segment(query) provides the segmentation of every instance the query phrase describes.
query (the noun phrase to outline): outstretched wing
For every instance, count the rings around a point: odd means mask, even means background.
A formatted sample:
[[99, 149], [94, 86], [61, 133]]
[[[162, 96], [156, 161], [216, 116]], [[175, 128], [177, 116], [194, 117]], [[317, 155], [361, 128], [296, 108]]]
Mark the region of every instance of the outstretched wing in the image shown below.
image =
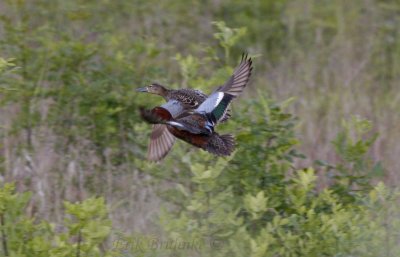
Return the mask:
[[253, 69], [252, 65], [252, 61], [250, 57], [249, 58], [247, 54], [243, 54], [242, 57], [240, 64], [238, 65], [230, 78], [225, 83], [225, 84], [218, 88], [217, 88], [215, 92], [222, 92], [227, 93], [236, 97], [236, 96], [240, 95], [247, 84], [251, 75], [252, 69]]
[[150, 161], [158, 161], [164, 158], [168, 153], [171, 149], [174, 144], [175, 140], [175, 138], [168, 130], [167, 126], [163, 124], [154, 124], [153, 127], [152, 132], [150, 138], [150, 142], [148, 147], [147, 158]]

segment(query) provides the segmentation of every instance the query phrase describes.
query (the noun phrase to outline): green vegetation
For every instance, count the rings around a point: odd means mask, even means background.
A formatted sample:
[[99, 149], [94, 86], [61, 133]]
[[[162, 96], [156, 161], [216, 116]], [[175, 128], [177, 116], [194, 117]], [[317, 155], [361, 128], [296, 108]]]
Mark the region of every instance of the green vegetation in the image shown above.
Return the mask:
[[[400, 4], [396, 1], [291, 0], [186, 2], [182, 1], [114, 1], [8, 0], [0, 3], [0, 256], [308, 256], [400, 256], [400, 226], [398, 158], [400, 153], [398, 124], [400, 68]], [[244, 50], [254, 57], [255, 70], [244, 96], [233, 103], [233, 119], [217, 128], [222, 132], [231, 132], [237, 136], [237, 149], [230, 158], [217, 158], [179, 141], [161, 164], [148, 163], [145, 158], [150, 126], [140, 120], [137, 110], [142, 105], [149, 107], [162, 103], [160, 99], [135, 92], [135, 88], [157, 81], [172, 87], [195, 87], [209, 93], [229, 76]]]
[[99, 248], [100, 244], [106, 239], [110, 232], [111, 228], [111, 224], [107, 217], [107, 210], [103, 198], [90, 198], [80, 203], [73, 204], [66, 202], [64, 203], [66, 217], [65, 222], [57, 225], [62, 227], [63, 232], [42, 218], [37, 218], [24, 215], [24, 212], [30, 199], [30, 194], [26, 193], [18, 194], [14, 192], [15, 188], [13, 184], [7, 183], [0, 190], [0, 216], [1, 222], [2, 256], [23, 256], [27, 257], [58, 256], [106, 256], [106, 251], [101, 252]]

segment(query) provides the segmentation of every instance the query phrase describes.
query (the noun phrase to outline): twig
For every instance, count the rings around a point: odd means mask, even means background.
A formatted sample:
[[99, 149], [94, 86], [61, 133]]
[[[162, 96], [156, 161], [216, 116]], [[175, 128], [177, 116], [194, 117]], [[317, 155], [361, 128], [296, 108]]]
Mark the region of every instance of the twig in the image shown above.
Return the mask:
[[5, 256], [9, 256], [7, 243], [7, 239], [4, 229], [5, 222], [4, 219], [4, 215], [3, 212], [0, 216], [0, 221], [2, 228], [1, 230], [2, 240], [3, 249]]
[[76, 257], [80, 257], [80, 247], [82, 238], [81, 235], [81, 228], [78, 233], [78, 236], [77, 249]]

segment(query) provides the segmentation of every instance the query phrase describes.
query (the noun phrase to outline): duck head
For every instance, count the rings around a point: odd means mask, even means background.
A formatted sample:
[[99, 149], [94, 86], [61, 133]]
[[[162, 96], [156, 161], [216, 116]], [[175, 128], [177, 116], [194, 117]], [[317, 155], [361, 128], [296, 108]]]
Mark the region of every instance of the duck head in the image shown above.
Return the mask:
[[136, 91], [141, 92], [145, 92], [162, 96], [165, 96], [167, 94], [168, 90], [168, 89], [161, 85], [156, 83], [153, 83], [149, 85], [148, 86], [136, 89]]
[[145, 109], [142, 107], [139, 108], [141, 117], [146, 121], [151, 124], [164, 124], [168, 121], [172, 119], [172, 116], [168, 110], [162, 107], [156, 107], [151, 110]]

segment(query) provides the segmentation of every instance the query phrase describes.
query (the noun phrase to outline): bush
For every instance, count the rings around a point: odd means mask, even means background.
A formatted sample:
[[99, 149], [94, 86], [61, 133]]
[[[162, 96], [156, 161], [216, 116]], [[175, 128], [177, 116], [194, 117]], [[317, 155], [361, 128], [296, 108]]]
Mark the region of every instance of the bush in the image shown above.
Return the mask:
[[52, 224], [41, 218], [32, 217], [25, 212], [30, 198], [31, 193], [15, 193], [15, 188], [13, 184], [7, 183], [0, 188], [0, 219], [1, 223], [0, 230], [1, 244], [0, 251], [3, 256], [27, 257], [68, 256], [108, 256], [106, 251], [102, 250], [102, 245], [111, 232], [111, 223], [107, 217], [107, 210], [103, 198], [90, 198], [80, 203], [64, 202], [66, 218], [64, 224]]

